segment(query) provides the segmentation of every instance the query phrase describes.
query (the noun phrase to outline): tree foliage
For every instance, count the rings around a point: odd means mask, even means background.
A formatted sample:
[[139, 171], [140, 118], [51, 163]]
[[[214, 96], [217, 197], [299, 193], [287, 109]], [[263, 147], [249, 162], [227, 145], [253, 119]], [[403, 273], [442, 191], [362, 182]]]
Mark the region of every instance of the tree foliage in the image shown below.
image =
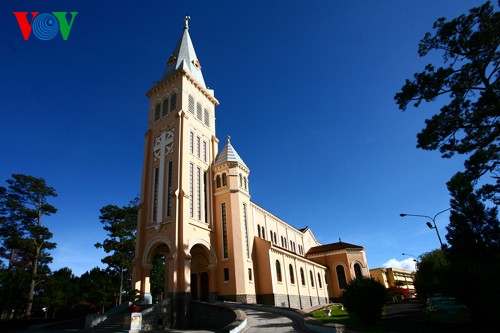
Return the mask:
[[81, 295], [79, 304], [81, 305], [88, 304], [89, 311], [99, 311], [104, 312], [105, 310], [117, 305], [118, 292], [116, 285], [119, 281], [116, 275], [109, 270], [101, 269], [99, 267], [95, 267], [81, 276], [79, 280], [79, 288]]
[[384, 306], [388, 299], [388, 291], [384, 286], [373, 278], [369, 277], [358, 277], [350, 282], [347, 286], [341, 297], [342, 303], [348, 312], [360, 318], [361, 321], [370, 324], [375, 322], [381, 317]]
[[424, 300], [427, 298], [439, 293], [443, 293], [445, 294], [449, 293], [448, 288], [448, 284], [446, 283], [448, 275], [448, 262], [443, 251], [440, 249], [425, 253], [419, 256], [419, 261], [417, 265], [417, 269], [414, 280], [414, 284], [418, 297]]
[[138, 207], [139, 199], [135, 198], [128, 205], [121, 207], [114, 205], [107, 205], [100, 210], [100, 221], [103, 225], [103, 229], [107, 232], [108, 237], [101, 243], [96, 243], [95, 248], [103, 248], [108, 255], [100, 261], [107, 264], [110, 270], [120, 276], [119, 290], [120, 300], [124, 290], [124, 284], [128, 286], [126, 292], [131, 293], [131, 276], [132, 262], [135, 256], [135, 243]]
[[449, 273], [452, 278], [445, 282], [452, 290], [454, 294], [461, 298], [471, 307], [474, 316], [480, 322], [486, 322], [495, 316], [499, 309], [497, 302], [500, 297], [500, 288], [493, 277], [500, 275], [500, 223], [498, 219], [498, 207], [487, 207], [480, 199], [479, 194], [475, 191], [468, 177], [461, 173], [457, 173], [448, 183], [448, 188], [452, 197], [450, 201], [451, 208], [450, 223], [447, 227], [448, 232], [446, 236], [449, 246], [445, 251], [449, 267]]
[[48, 186], [44, 179], [20, 174], [13, 174], [11, 179], [7, 180], [8, 188], [0, 187], [0, 214], [1, 218], [0, 235], [2, 239], [2, 256], [9, 260], [9, 269], [28, 270], [31, 274], [25, 316], [30, 317], [36, 285], [38, 266], [47, 264], [52, 261], [48, 250], [56, 248], [56, 244], [50, 241], [52, 234], [47, 227], [42, 225], [42, 217], [56, 213], [56, 208], [47, 202], [48, 198], [57, 196], [54, 188]]
[[467, 154], [468, 158], [465, 163], [466, 175], [473, 180], [477, 180], [486, 174], [494, 180], [483, 185], [480, 194], [498, 204], [500, 200], [500, 163], [499, 141], [500, 91], [500, 54], [498, 50], [500, 42], [500, 13], [495, 11], [489, 1], [481, 6], [471, 9], [468, 15], [462, 15], [450, 21], [440, 17], [433, 25], [434, 34], [427, 33], [419, 44], [419, 55], [423, 57], [434, 51], [442, 53], [444, 65], [437, 67], [429, 63], [422, 72], [414, 74], [413, 80], [407, 80], [400, 92], [394, 96], [400, 110], [406, 110], [409, 104], [418, 107], [422, 101], [431, 102], [446, 95], [446, 104], [430, 119], [426, 120], [426, 126], [417, 136], [417, 147], [428, 150], [439, 150], [444, 158], [449, 158], [456, 154]]
[[498, 207], [488, 207], [480, 200], [480, 196], [474, 190], [473, 186], [467, 177], [462, 173], [457, 173], [448, 183], [448, 188], [452, 197], [450, 201], [451, 208], [450, 223], [446, 228], [447, 232], [446, 238], [450, 247], [447, 250], [447, 255], [450, 260], [459, 261], [465, 260], [480, 263], [488, 262], [500, 256], [500, 226], [498, 218]]

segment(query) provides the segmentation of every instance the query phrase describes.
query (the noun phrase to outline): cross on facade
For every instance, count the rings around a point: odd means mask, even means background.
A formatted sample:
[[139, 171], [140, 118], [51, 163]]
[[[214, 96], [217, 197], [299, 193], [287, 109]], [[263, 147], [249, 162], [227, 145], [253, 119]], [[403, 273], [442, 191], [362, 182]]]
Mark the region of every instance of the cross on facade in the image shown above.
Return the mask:
[[160, 136], [155, 138], [153, 152], [153, 157], [154, 161], [160, 160], [159, 166], [158, 187], [158, 201], [156, 221], [160, 224], [163, 219], [163, 201], [164, 185], [165, 163], [165, 155], [173, 152], [173, 144], [174, 134], [173, 130], [161, 132]]

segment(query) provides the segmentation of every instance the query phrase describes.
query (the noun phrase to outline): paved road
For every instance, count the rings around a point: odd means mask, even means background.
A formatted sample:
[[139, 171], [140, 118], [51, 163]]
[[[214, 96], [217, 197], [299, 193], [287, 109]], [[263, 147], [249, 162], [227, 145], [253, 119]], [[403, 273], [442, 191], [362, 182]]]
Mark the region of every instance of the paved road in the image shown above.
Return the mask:
[[267, 308], [258, 309], [260, 308], [258, 306], [246, 305], [231, 304], [226, 306], [244, 311], [247, 316], [247, 327], [241, 332], [248, 333], [258, 333], [262, 332], [267, 333], [278, 333], [301, 332], [309, 332], [301, 327], [299, 320], [293, 318], [292, 314], [285, 315], [285, 311], [275, 310], [277, 311]]
[[276, 313], [266, 312], [256, 310], [248, 309], [243, 309], [247, 315], [248, 328], [244, 330], [245, 333], [276, 332], [276, 333], [299, 332], [306, 332], [301, 329], [297, 321]]
[[384, 332], [391, 333], [423, 333], [460, 333], [483, 332], [478, 330], [472, 325], [466, 325], [462, 324], [458, 325], [441, 325], [433, 327], [427, 322], [422, 312], [422, 305], [418, 303], [400, 303], [398, 304], [392, 304], [388, 305], [383, 317], [384, 327]]
[[[388, 305], [387, 309], [383, 316], [382, 332], [387, 333], [460, 333], [483, 332], [489, 332], [488, 330], [480, 329], [471, 325], [443, 325], [436, 327], [431, 327], [426, 321], [421, 310], [422, 305], [417, 303], [402, 303]], [[262, 332], [267, 333], [280, 333], [299, 332], [308, 333], [309, 331], [301, 326], [298, 319], [298, 314], [280, 309], [253, 305], [242, 305], [234, 303], [224, 305], [242, 310], [247, 314], [248, 325], [241, 333], [258, 333]], [[62, 329], [58, 330], [43, 330], [42, 333], [71, 333], [82, 332], [82, 329]], [[177, 332], [188, 333], [186, 332], [206, 333], [215, 331], [195, 331], [167, 330], [172, 333]], [[17, 332], [34, 333], [39, 331], [31, 329], [26, 331], [15, 331]], [[346, 333], [363, 333], [350, 330], [346, 328]]]

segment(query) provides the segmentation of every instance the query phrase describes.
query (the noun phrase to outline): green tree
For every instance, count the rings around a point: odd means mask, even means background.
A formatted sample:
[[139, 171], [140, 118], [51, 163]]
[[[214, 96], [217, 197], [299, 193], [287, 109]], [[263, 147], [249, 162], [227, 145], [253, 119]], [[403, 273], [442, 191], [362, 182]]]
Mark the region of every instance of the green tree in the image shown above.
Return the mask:
[[165, 296], [165, 292], [164, 288], [165, 284], [165, 260], [166, 262], [165, 254], [161, 253], [155, 256], [152, 263], [153, 267], [151, 271], [151, 292], [153, 300], [158, 302], [162, 300]]
[[426, 121], [426, 126], [417, 136], [417, 147], [428, 150], [439, 150], [444, 158], [449, 158], [456, 154], [467, 154], [468, 158], [465, 162], [466, 175], [476, 181], [484, 175], [491, 176], [481, 189], [480, 194], [498, 204], [500, 200], [499, 194], [500, 186], [500, 154], [498, 145], [500, 110], [500, 84], [499, 80], [500, 58], [499, 50], [500, 38], [500, 13], [495, 11], [489, 1], [481, 6], [471, 9], [468, 15], [462, 15], [448, 22], [444, 18], [440, 18], [433, 24], [434, 34], [427, 33], [419, 44], [419, 56], [424, 57], [434, 50], [443, 54], [444, 65], [437, 68], [432, 64], [428, 64], [423, 72], [414, 74], [413, 80], [407, 80], [400, 92], [395, 95], [395, 99], [400, 109], [405, 111], [410, 103], [417, 107], [424, 101], [431, 102], [443, 96], [449, 97], [438, 113]]
[[67, 314], [69, 308], [80, 300], [79, 285], [79, 278], [75, 277], [70, 268], [65, 267], [53, 272], [47, 279], [45, 283], [46, 303], [47, 310], [46, 311], [47, 316], [51, 316], [53, 318]]
[[370, 324], [374, 323], [381, 317], [384, 306], [388, 300], [389, 295], [387, 290], [381, 283], [370, 277], [358, 277], [350, 282], [345, 289], [341, 297], [342, 303], [349, 313], [356, 316], [365, 323]]
[[19, 263], [31, 272], [25, 315], [30, 318], [31, 314], [39, 264], [48, 264], [52, 259], [47, 250], [54, 249], [57, 245], [50, 241], [52, 234], [47, 227], [42, 225], [42, 218], [56, 213], [56, 208], [47, 202], [48, 198], [57, 196], [55, 190], [47, 185], [44, 179], [20, 174], [13, 174], [11, 179], [7, 179], [8, 187], [0, 189], [0, 213], [3, 217], [0, 229], [0, 235], [8, 238], [2, 238], [3, 242], [2, 246], [9, 253], [9, 267]]
[[91, 270], [83, 274], [79, 279], [80, 297], [79, 307], [81, 311], [99, 311], [103, 312], [115, 305], [115, 297], [118, 296], [115, 288], [117, 279], [115, 279], [115, 275], [108, 270], [101, 269], [96, 267]]
[[448, 274], [448, 263], [445, 257], [444, 253], [440, 248], [420, 255], [414, 280], [414, 284], [418, 297], [424, 300], [429, 297], [439, 293], [445, 294], [449, 294], [449, 284], [447, 280]]
[[489, 319], [494, 318], [499, 309], [497, 301], [500, 297], [500, 288], [492, 277], [500, 276], [500, 223], [498, 219], [498, 207], [487, 207], [480, 199], [479, 195], [466, 175], [458, 172], [448, 183], [448, 188], [452, 197], [450, 204], [452, 208], [446, 238], [449, 245], [445, 252], [449, 265], [450, 273], [454, 278], [447, 281], [456, 296], [461, 298], [470, 306], [474, 316], [480, 322], [484, 322]]
[[128, 205], [121, 207], [114, 205], [107, 205], [100, 210], [101, 214], [100, 221], [103, 225], [103, 229], [107, 231], [107, 237], [103, 243], [96, 243], [95, 248], [103, 248], [108, 255], [100, 261], [107, 264], [110, 270], [116, 273], [120, 276], [119, 291], [119, 303], [122, 303], [122, 295], [124, 292], [124, 283], [126, 280], [128, 288], [127, 292], [131, 293], [131, 276], [132, 262], [135, 256], [135, 242], [139, 199], [135, 198]]

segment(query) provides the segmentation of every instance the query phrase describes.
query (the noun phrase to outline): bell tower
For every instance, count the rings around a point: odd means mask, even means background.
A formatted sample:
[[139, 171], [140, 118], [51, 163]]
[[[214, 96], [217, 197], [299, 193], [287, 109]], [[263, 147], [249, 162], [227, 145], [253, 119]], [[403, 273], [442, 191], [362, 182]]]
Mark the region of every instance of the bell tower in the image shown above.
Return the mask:
[[[195, 52], [189, 33], [189, 15], [184, 20], [183, 34], [169, 57], [162, 78], [146, 93], [150, 101], [148, 123], [145, 140], [140, 202], [138, 217], [135, 259], [133, 265], [133, 287], [142, 293], [146, 302], [150, 303], [169, 297], [172, 301], [172, 311], [176, 313], [172, 323], [174, 327], [182, 327], [189, 316], [191, 299], [206, 299], [215, 292], [215, 270], [217, 266], [216, 252], [210, 242], [213, 231], [213, 179], [211, 167], [217, 154], [218, 146], [215, 129], [215, 108], [219, 103], [214, 96], [214, 92], [206, 87], [200, 62]], [[162, 258], [165, 273], [163, 291], [156, 296], [151, 288], [151, 279], [158, 257]]]

